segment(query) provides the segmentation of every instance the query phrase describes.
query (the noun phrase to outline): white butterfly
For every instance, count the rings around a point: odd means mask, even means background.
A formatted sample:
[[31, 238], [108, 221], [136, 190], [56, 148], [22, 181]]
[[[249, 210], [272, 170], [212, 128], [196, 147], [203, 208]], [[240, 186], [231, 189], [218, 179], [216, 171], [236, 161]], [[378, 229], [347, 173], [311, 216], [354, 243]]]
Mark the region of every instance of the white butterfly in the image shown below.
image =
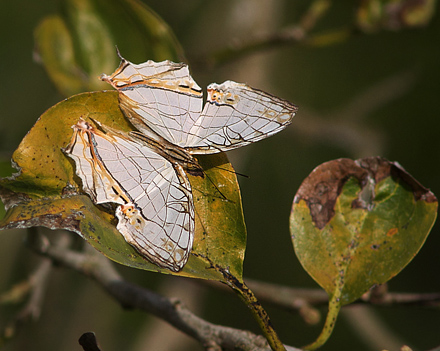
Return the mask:
[[74, 127], [74, 134], [70, 143], [64, 151], [76, 161], [76, 172], [83, 182], [84, 191], [90, 195], [95, 203], [113, 202], [120, 204], [115, 212], [119, 221], [117, 228], [128, 242], [153, 263], [176, 272], [181, 270], [188, 260], [194, 237], [194, 208], [191, 186], [185, 172], [202, 177], [204, 172], [192, 154], [210, 154], [233, 149], [260, 140], [278, 132], [290, 124], [298, 108], [286, 101], [243, 84], [227, 81], [222, 84], [209, 84], [208, 97], [202, 111], [203, 99], [202, 91], [190, 75], [187, 64], [165, 61], [157, 63], [150, 60], [137, 66], [122, 58], [121, 64], [111, 76], [102, 75], [101, 79], [108, 82], [119, 91], [120, 107], [128, 119], [141, 132], [122, 133], [102, 125], [103, 133], [82, 120]]
[[159, 266], [175, 271], [180, 270], [188, 259], [192, 247], [194, 228], [194, 208], [190, 183], [181, 165], [170, 161], [156, 152], [154, 148], [134, 136], [103, 126], [105, 133], [93, 127], [81, 119], [74, 127], [74, 133], [70, 143], [64, 150], [75, 161], [77, 174], [82, 180], [84, 190], [96, 204], [111, 202], [119, 204], [116, 210], [118, 221], [117, 227], [127, 242], [133, 246], [144, 256]]

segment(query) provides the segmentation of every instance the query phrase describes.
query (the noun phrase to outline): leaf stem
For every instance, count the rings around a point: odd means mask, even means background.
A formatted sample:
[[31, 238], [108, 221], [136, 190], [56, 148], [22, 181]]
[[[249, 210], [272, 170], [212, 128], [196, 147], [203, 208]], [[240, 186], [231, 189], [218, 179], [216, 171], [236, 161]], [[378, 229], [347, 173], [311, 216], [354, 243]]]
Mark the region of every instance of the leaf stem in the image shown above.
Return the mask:
[[270, 346], [273, 351], [286, 351], [284, 345], [279, 338], [273, 326], [267, 313], [257, 299], [252, 291], [243, 281], [238, 279], [227, 271], [221, 270], [225, 280], [224, 282], [236, 292], [240, 298], [250, 309], [253, 315], [263, 332]]
[[341, 299], [341, 295], [342, 289], [336, 289], [335, 294], [330, 298], [329, 303], [329, 309], [324, 326], [320, 334], [316, 340], [312, 343], [308, 345], [303, 347], [304, 350], [314, 350], [320, 347], [325, 344], [325, 343], [329, 338], [333, 331], [340, 310], [342, 306]]

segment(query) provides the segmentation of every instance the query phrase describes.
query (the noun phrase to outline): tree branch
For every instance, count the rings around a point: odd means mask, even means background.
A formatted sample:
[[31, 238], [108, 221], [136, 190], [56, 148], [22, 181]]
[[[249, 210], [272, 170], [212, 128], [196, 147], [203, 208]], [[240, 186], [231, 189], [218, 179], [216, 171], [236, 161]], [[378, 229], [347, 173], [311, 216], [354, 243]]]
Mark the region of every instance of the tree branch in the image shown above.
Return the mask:
[[284, 45], [292, 45], [297, 44], [313, 46], [324, 46], [334, 44], [345, 40], [355, 32], [352, 28], [345, 28], [329, 31], [323, 34], [311, 36], [308, 34], [315, 26], [318, 21], [324, 16], [331, 5], [331, 1], [327, 0], [316, 0], [311, 2], [310, 6], [301, 17], [297, 24], [288, 26], [276, 32], [270, 33], [259, 33], [250, 38], [243, 39], [235, 38], [230, 45], [213, 53], [191, 60], [197, 63], [201, 67], [208, 67], [211, 69], [240, 58], [246, 55], [259, 51], [266, 50]]
[[[35, 251], [50, 258], [56, 263], [75, 270], [93, 279], [108, 293], [125, 308], [136, 308], [152, 314], [166, 321], [181, 331], [197, 340], [208, 350], [251, 350], [266, 351], [270, 350], [264, 337], [250, 332], [213, 324], [206, 321], [192, 313], [178, 300], [166, 298], [149, 290], [125, 281], [117, 272], [110, 261], [100, 254], [86, 254], [51, 246], [47, 247], [35, 246]], [[299, 349], [286, 346], [288, 351], [298, 351]]]
[[[245, 331], [210, 323], [189, 311], [179, 300], [166, 298], [149, 290], [127, 282], [117, 272], [110, 261], [93, 250], [89, 253], [81, 253], [67, 249], [65, 245], [56, 246], [40, 241], [32, 244], [34, 251], [49, 258], [51, 263], [56, 263], [75, 270], [95, 280], [108, 293], [125, 308], [136, 308], [152, 314], [166, 321], [183, 332], [199, 341], [209, 351], [230, 350], [270, 350], [264, 337]], [[326, 293], [319, 289], [299, 289], [251, 280], [247, 280], [250, 287], [261, 300], [285, 309], [299, 311], [307, 309], [306, 316], [312, 316], [311, 323], [315, 323], [317, 317], [313, 315], [316, 311], [312, 305], [325, 305], [328, 301]], [[421, 294], [399, 293], [389, 293], [385, 288], [381, 287], [367, 294], [355, 303], [371, 304], [377, 306], [413, 305], [420, 306], [438, 306], [440, 301], [440, 293]], [[299, 351], [297, 348], [286, 346], [288, 351]]]

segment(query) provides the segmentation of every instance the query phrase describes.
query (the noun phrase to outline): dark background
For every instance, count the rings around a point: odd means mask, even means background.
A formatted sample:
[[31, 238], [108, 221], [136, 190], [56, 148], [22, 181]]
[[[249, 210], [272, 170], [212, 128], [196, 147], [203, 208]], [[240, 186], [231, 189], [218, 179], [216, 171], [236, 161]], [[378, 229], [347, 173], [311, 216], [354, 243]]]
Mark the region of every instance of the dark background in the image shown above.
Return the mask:
[[[271, 0], [210, 2], [197, 0], [175, 1], [144, 1], [170, 25], [185, 50], [194, 77], [200, 86], [229, 79], [249, 84], [294, 102], [300, 109], [291, 126], [279, 135], [227, 154], [236, 170], [251, 178], [239, 178], [248, 233], [248, 243], [244, 268], [245, 277], [296, 287], [319, 287], [300, 266], [293, 252], [288, 226], [288, 219], [293, 198], [303, 179], [322, 162], [342, 157], [356, 158], [379, 155], [398, 162], [417, 179], [436, 194], [440, 194], [440, 123], [438, 106], [440, 89], [440, 19], [437, 13], [427, 27], [377, 31], [377, 33], [352, 35], [341, 43], [320, 47], [296, 44], [267, 48], [217, 67], [210, 68], [197, 63], [202, 58], [231, 44], [236, 40], [245, 41], [259, 34], [278, 30], [297, 21], [308, 6], [308, 1]], [[84, 331], [95, 331], [103, 350], [183, 350], [197, 348], [190, 339], [159, 321], [136, 311], [124, 311], [90, 280], [65, 269], [55, 269], [50, 279], [40, 319], [25, 325], [18, 336], [5, 346], [3, 350], [80, 350], [77, 340]], [[42, 67], [33, 61], [33, 30], [43, 17], [58, 10], [57, 2], [46, 0], [2, 1], [0, 15], [0, 155], [2, 177], [12, 172], [6, 165], [20, 141], [42, 113], [63, 98], [56, 90]], [[440, 316], [438, 310], [414, 307], [373, 308], [347, 307], [336, 326], [334, 335], [322, 350], [356, 349], [367, 350], [395, 349], [404, 342], [417, 350], [426, 350], [440, 344], [439, 330]], [[165, 276], [118, 266], [118, 270], [129, 280], [171, 296], [180, 297], [199, 314], [212, 322], [260, 332], [246, 307], [234, 296], [191, 280]], [[389, 285], [390, 291], [435, 292], [440, 290], [438, 253], [440, 241], [439, 225], [435, 225], [419, 255]], [[17, 229], [1, 233], [0, 294], [24, 279], [40, 259], [21, 245], [25, 234]], [[321, 326], [307, 326], [299, 316], [267, 307], [283, 343], [298, 346], [310, 342], [319, 334]], [[337, 2], [313, 30], [322, 33], [352, 24], [356, 2]], [[0, 329], [13, 316], [18, 306], [0, 305]], [[378, 332], [363, 340], [358, 331], [370, 328], [362, 324], [370, 321]], [[379, 333], [385, 333], [385, 340], [380, 340]]]

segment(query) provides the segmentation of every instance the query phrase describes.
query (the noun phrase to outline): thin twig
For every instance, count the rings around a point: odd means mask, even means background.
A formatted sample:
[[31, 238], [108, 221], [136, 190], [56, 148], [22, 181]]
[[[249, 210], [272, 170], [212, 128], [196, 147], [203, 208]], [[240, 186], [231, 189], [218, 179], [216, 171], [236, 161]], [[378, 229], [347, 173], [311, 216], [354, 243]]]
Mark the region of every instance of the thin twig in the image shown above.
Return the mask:
[[368, 306], [356, 305], [342, 310], [342, 316], [346, 318], [349, 326], [358, 337], [366, 345], [368, 345], [370, 350], [397, 350], [406, 343], [398, 334], [393, 331], [381, 317], [377, 315], [375, 311]]
[[[316, 311], [313, 306], [322, 307], [328, 305], [328, 295], [324, 290], [320, 289], [297, 288], [250, 279], [246, 279], [247, 284], [252, 290], [261, 302], [275, 306], [282, 309], [296, 313], [306, 306]], [[437, 308], [440, 304], [440, 293], [413, 293], [391, 292], [387, 292], [379, 297], [379, 296], [366, 293], [358, 300], [351, 304], [366, 304], [381, 307], [410, 306], [421, 307], [433, 307]], [[220, 284], [214, 282], [202, 281], [207, 284], [214, 286], [225, 291], [230, 292], [230, 290]]]
[[244, 40], [237, 38], [231, 42], [229, 46], [205, 56], [197, 57], [190, 60], [200, 68], [198, 69], [205, 68], [213, 69], [236, 60], [250, 54], [252, 54], [258, 51], [264, 51], [276, 47], [284, 45], [291, 45], [300, 43], [304, 41], [305, 34], [302, 28], [298, 26], [291, 26], [274, 33], [260, 33], [251, 39], [247, 38]]
[[314, 28], [320, 19], [324, 17], [331, 4], [330, 0], [314, 0], [297, 23], [271, 33], [263, 32], [256, 33], [253, 37], [239, 38], [234, 38], [229, 46], [212, 53], [191, 59], [200, 68], [207, 68], [212, 69], [233, 61], [258, 51], [263, 51], [282, 46], [290, 45], [303, 45], [319, 47], [332, 45], [346, 41], [349, 37], [359, 32], [353, 27], [348, 26], [341, 28], [329, 30], [325, 32], [312, 35], [309, 34]]
[[[8, 292], [4, 294], [0, 297], [0, 302], [17, 302], [22, 300], [29, 293], [29, 299], [24, 306], [6, 326], [0, 339], [2, 341], [10, 339], [16, 335], [20, 327], [29, 320], [36, 320], [39, 318], [47, 284], [52, 270], [52, 259], [43, 258], [37, 267], [27, 280], [15, 286]], [[42, 238], [35, 227], [28, 230], [28, 242], [33, 243], [35, 241], [42, 243]], [[67, 247], [70, 243], [70, 235], [59, 235], [54, 245], [62, 247]]]
[[[328, 295], [322, 289], [313, 289], [295, 288], [248, 279], [246, 281], [260, 300], [275, 303], [275, 304], [288, 310], [293, 310], [301, 306], [302, 300], [314, 306], [325, 305], [328, 303]], [[438, 307], [440, 303], [440, 293], [415, 293], [387, 292], [379, 297], [370, 294], [366, 294], [360, 299], [352, 303], [365, 304], [383, 307], [393, 307], [401, 305], [408, 306], [431, 307]]]
[[308, 142], [317, 142], [329, 144], [342, 149], [357, 158], [373, 155], [379, 155], [384, 153], [386, 149], [386, 139], [382, 131], [374, 127], [368, 122], [368, 118], [374, 112], [378, 110], [391, 101], [402, 97], [409, 91], [415, 81], [415, 76], [414, 72], [408, 71], [403, 71], [379, 81], [366, 90], [352, 97], [352, 99], [345, 103], [344, 107], [330, 113], [324, 114], [309, 110], [305, 107], [301, 108], [301, 118], [295, 119], [294, 128], [289, 129], [291, 133], [294, 133]]
[[15, 286], [7, 293], [2, 295], [3, 299], [3, 302], [17, 302], [25, 298], [26, 295], [30, 294], [28, 301], [24, 306], [7, 325], [4, 329], [0, 340], [8, 340], [16, 336], [21, 326], [29, 320], [35, 320], [39, 318], [46, 285], [52, 266], [52, 262], [48, 259], [43, 259], [36, 269], [27, 280]]

